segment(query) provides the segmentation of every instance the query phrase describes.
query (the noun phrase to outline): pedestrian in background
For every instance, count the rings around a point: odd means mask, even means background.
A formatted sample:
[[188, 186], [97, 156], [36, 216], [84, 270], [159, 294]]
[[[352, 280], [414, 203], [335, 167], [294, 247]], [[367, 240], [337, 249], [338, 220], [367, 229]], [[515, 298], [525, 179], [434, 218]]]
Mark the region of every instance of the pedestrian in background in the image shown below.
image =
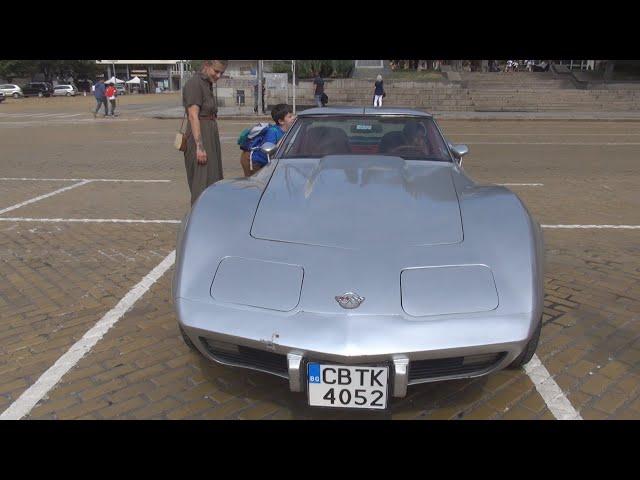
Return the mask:
[[214, 84], [220, 78], [227, 68], [228, 60], [204, 60], [201, 71], [187, 81], [183, 90], [183, 104], [188, 120], [186, 132], [187, 143], [184, 155], [187, 178], [191, 194], [191, 205], [193, 205], [201, 193], [210, 185], [223, 178], [220, 140], [217, 122], [217, 100], [213, 92]]
[[382, 107], [382, 101], [385, 95], [382, 76], [379, 74], [376, 79], [374, 93], [374, 99], [373, 104], [374, 108], [378, 107]]
[[100, 78], [96, 83], [94, 87], [94, 95], [96, 99], [97, 104], [94, 113], [94, 118], [96, 118], [99, 110], [104, 104], [104, 117], [108, 116], [108, 106], [106, 94], [106, 87], [104, 82], [104, 78]]
[[110, 114], [112, 117], [115, 116], [117, 90], [114, 84], [113, 83], [109, 83], [107, 88], [106, 89], [105, 93], [108, 100], [111, 106], [111, 110]]
[[314, 72], [315, 77], [313, 83], [315, 87], [314, 94], [314, 99], [317, 107], [323, 107], [322, 100], [322, 96], [324, 93], [324, 81], [320, 76], [319, 72]]

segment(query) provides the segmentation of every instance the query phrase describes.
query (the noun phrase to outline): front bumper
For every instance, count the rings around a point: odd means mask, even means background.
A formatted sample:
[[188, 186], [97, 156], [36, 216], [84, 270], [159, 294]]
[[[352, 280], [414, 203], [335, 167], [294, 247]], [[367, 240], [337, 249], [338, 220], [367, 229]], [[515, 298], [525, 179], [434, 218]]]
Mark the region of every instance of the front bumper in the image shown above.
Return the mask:
[[431, 317], [427, 320], [410, 319], [399, 316], [345, 315], [324, 315], [297, 311], [289, 315], [252, 308], [236, 308], [178, 298], [175, 302], [180, 326], [203, 356], [218, 363], [258, 370], [288, 379], [291, 391], [300, 392], [306, 389], [306, 362], [311, 361], [350, 365], [388, 363], [391, 367], [392, 392], [395, 397], [405, 397], [408, 385], [452, 379], [478, 377], [506, 367], [522, 352], [536, 328], [539, 317], [535, 313], [515, 315], [480, 315]]

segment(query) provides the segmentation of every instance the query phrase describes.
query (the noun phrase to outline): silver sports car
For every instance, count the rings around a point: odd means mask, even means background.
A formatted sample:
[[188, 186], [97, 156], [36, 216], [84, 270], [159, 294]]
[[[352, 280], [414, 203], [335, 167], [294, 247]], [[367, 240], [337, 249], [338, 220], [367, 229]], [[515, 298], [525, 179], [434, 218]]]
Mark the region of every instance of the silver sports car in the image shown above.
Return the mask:
[[406, 109], [316, 108], [302, 112], [278, 146], [263, 145], [271, 161], [253, 177], [220, 181], [203, 192], [180, 229], [173, 292], [179, 325], [187, 344], [207, 358], [223, 364], [253, 369], [287, 378], [292, 392], [305, 392], [311, 406], [374, 409], [387, 409], [390, 396], [405, 397], [408, 385], [484, 375], [506, 367], [520, 367], [531, 359], [538, 343], [543, 305], [543, 241], [540, 228], [517, 196], [505, 187], [475, 184], [464, 172], [461, 164], [468, 147], [448, 143], [430, 114]]

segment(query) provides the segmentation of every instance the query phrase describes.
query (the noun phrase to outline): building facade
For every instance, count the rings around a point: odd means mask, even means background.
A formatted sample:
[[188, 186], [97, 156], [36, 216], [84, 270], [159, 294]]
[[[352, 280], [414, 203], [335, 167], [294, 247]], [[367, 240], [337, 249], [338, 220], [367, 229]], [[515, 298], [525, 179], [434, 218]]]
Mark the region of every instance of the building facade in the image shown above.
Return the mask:
[[96, 60], [96, 63], [104, 67], [104, 74], [109, 78], [114, 77], [127, 81], [137, 76], [141, 80], [140, 87], [141, 91], [152, 92], [159, 91], [180, 91], [186, 81], [191, 75], [191, 70], [189, 60]]

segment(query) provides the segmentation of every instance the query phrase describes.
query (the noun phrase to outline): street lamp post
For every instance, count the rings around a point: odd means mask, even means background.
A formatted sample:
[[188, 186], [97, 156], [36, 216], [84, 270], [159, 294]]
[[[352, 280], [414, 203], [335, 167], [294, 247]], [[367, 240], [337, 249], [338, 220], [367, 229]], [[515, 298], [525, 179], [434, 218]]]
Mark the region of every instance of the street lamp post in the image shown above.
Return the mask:
[[292, 59], [292, 76], [293, 102], [293, 113], [296, 114], [296, 61]]

